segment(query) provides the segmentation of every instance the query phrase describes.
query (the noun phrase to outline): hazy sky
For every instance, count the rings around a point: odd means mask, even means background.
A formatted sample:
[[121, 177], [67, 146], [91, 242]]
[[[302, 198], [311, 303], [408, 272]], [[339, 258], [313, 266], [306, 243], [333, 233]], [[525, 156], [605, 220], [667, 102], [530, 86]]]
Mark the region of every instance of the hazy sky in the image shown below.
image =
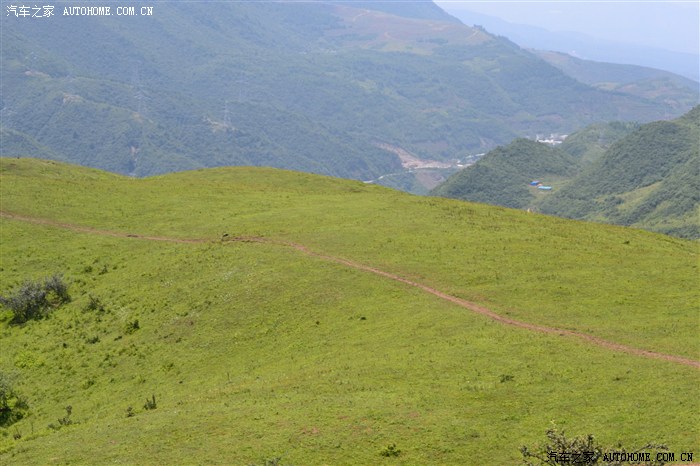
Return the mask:
[[632, 44], [650, 46], [679, 52], [700, 53], [700, 0], [678, 2], [672, 1], [582, 1], [565, 0], [549, 1], [490, 0], [486, 1], [468, 0], [437, 0], [436, 3], [447, 12], [456, 9], [465, 9], [497, 17], [512, 23], [534, 25], [553, 31], [569, 31], [583, 33], [593, 37]]

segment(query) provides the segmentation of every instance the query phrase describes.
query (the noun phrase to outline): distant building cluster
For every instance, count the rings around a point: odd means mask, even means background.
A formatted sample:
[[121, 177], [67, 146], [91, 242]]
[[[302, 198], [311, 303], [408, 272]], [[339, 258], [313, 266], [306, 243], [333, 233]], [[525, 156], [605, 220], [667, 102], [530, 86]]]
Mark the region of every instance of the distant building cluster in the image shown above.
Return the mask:
[[537, 143], [538, 142], [553, 146], [561, 144], [568, 136], [567, 134], [552, 133], [547, 137], [538, 134], [535, 139]]

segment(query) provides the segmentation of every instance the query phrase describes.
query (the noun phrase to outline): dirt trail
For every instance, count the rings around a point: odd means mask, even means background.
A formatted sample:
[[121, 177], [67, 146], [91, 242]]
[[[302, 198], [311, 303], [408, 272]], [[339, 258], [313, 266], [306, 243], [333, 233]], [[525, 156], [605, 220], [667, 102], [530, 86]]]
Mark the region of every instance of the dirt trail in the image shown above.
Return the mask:
[[[418, 288], [435, 296], [469, 310], [488, 317], [501, 323], [537, 332], [577, 338], [589, 343], [612, 350], [649, 358], [664, 360], [693, 367], [700, 368], [700, 361], [673, 355], [640, 349], [617, 343], [594, 336], [570, 330], [534, 324], [506, 317], [496, 313], [487, 308], [466, 300], [450, 295], [428, 286], [376, 268], [342, 258], [313, 251], [302, 244], [258, 237], [240, 236], [238, 237], [225, 237], [217, 241], [226, 242], [253, 242], [273, 244], [294, 249], [307, 255], [329, 261], [374, 274]], [[37, 224], [58, 227], [74, 231], [121, 238], [129, 238], [141, 240], [196, 244], [218, 242], [212, 239], [182, 239], [169, 237], [140, 235], [100, 229], [55, 221], [48, 219], [26, 216], [0, 211], [0, 217]]]

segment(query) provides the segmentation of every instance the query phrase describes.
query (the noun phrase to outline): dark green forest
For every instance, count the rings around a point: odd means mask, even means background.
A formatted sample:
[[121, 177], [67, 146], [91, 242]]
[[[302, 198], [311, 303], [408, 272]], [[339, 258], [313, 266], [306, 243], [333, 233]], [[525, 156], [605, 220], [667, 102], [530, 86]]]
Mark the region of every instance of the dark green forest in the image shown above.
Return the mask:
[[625, 225], [636, 226], [687, 238], [700, 238], [698, 223], [700, 164], [700, 107], [696, 107], [690, 112], [677, 120], [654, 122], [643, 126], [611, 146], [604, 156], [584, 169], [569, 185], [543, 202], [542, 212], [572, 218], [596, 220]]
[[529, 184], [532, 180], [542, 180], [546, 182], [554, 178], [559, 179], [573, 176], [579, 168], [579, 163], [574, 157], [559, 149], [526, 139], [519, 139], [506, 146], [495, 149], [474, 165], [452, 176], [444, 183], [433, 190], [432, 194], [444, 197], [449, 197], [516, 208], [529, 208], [537, 194]]
[[[592, 125], [571, 135], [559, 147], [553, 148], [533, 141], [519, 140], [490, 152], [475, 164], [457, 173], [431, 192], [435, 195], [524, 209], [530, 209], [553, 215], [638, 227], [686, 238], [699, 238], [698, 221], [700, 166], [700, 107], [695, 107], [692, 111], [673, 121], [659, 121], [641, 125], [617, 122]], [[552, 191], [543, 193], [527, 183], [539, 179], [545, 184], [553, 184]]]

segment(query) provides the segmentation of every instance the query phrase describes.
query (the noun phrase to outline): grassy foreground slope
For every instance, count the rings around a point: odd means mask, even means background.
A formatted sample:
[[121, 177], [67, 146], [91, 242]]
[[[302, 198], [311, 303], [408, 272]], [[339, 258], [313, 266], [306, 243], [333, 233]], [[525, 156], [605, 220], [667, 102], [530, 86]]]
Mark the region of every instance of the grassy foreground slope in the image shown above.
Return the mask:
[[[221, 234], [258, 236], [302, 243], [318, 253], [332, 254], [390, 271], [485, 305], [510, 317], [586, 332], [637, 347], [697, 358], [697, 246], [693, 243], [624, 228], [575, 222], [449, 200], [420, 198], [360, 183], [267, 169], [215, 169], [137, 180], [52, 162], [2, 159], [0, 167], [1, 211], [128, 233], [185, 238], [212, 238], [211, 242], [184, 244], [112, 237], [1, 218], [0, 279], [3, 294], [22, 280], [59, 272], [70, 282], [73, 301], [47, 319], [16, 327], [0, 321], [0, 370], [17, 376], [17, 389], [28, 398], [30, 416], [0, 433], [0, 463], [217, 462], [248, 464], [279, 456], [291, 464], [375, 464], [392, 461], [380, 455], [393, 442], [401, 452], [398, 460], [407, 464], [504, 464], [516, 461], [519, 445], [537, 442], [553, 419], [573, 433], [595, 432], [604, 443], [641, 444], [650, 439], [667, 442], [673, 451], [698, 451], [698, 427], [688, 415], [698, 410], [698, 371], [690, 367], [613, 352], [573, 339], [504, 326], [405, 285], [275, 244], [220, 242]], [[46, 426], [65, 415], [64, 406], [72, 405], [74, 423], [55, 432]], [[101, 299], [105, 312], [85, 311], [90, 295]], [[159, 407], [146, 412], [141, 406], [154, 393]], [[139, 330], [126, 331], [138, 319]], [[125, 416], [130, 405], [136, 416]]]

